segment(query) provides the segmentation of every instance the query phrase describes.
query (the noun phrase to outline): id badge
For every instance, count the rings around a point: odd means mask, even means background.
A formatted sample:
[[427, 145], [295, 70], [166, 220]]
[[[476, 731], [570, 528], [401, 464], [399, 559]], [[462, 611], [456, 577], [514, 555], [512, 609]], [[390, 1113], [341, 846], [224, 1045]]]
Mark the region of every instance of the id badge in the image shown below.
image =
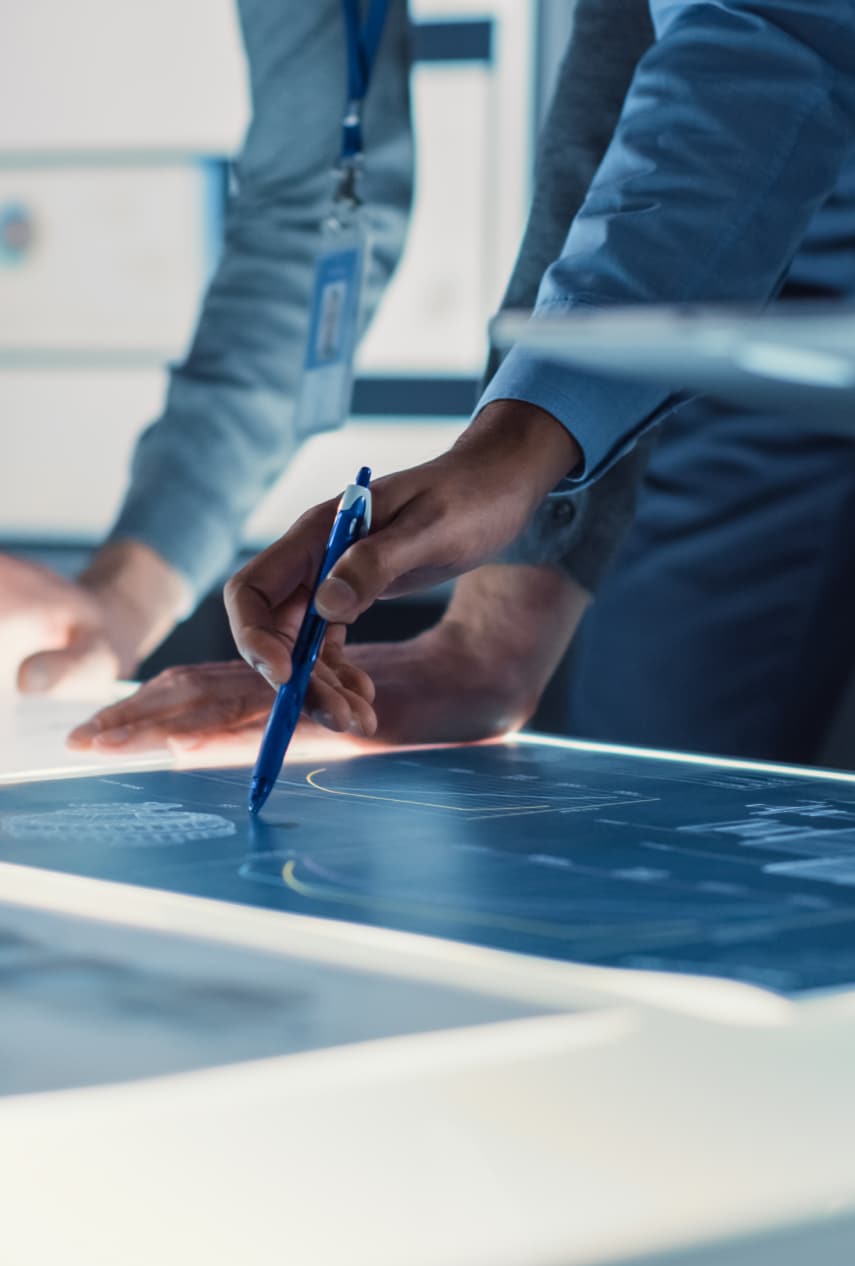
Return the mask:
[[335, 219], [324, 227], [322, 245], [317, 260], [309, 320], [308, 339], [296, 412], [296, 432], [301, 437], [342, 426], [347, 419], [351, 404], [354, 359], [359, 322], [362, 286], [367, 260], [367, 245], [359, 216], [353, 215], [346, 225]]

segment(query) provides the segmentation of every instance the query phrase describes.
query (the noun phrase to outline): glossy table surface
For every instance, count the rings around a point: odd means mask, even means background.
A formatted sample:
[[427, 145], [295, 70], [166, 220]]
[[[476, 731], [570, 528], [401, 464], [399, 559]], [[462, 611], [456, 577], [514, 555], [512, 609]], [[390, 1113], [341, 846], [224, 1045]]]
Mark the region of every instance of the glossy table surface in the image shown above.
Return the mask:
[[5, 1254], [11, 1262], [253, 1262], [350, 1263], [719, 1263], [774, 1266], [849, 1261], [855, 1246], [855, 1192], [851, 1179], [855, 994], [848, 989], [849, 837], [853, 778], [528, 738], [495, 746], [392, 753], [290, 764], [264, 818], [251, 832], [243, 807], [248, 771], [95, 769], [88, 778], [17, 779], [0, 786], [0, 990], [14, 1023], [0, 1033], [0, 1162]]

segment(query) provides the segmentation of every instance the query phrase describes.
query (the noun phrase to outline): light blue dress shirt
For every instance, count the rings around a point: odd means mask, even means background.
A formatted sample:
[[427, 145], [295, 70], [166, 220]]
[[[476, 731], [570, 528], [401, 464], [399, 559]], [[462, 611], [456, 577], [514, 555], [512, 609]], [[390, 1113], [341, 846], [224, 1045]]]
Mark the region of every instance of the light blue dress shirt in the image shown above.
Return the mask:
[[[321, 240], [321, 223], [331, 204], [346, 94], [346, 47], [339, 0], [237, 0], [250, 78], [252, 119], [235, 171], [236, 188], [227, 208], [223, 254], [204, 300], [187, 360], [172, 369], [164, 413], [140, 438], [132, 461], [130, 483], [110, 539], [141, 539], [183, 575], [198, 598], [222, 578], [234, 559], [244, 523], [300, 446], [295, 426], [295, 401], [301, 378], [315, 261]], [[409, 104], [409, 32], [405, 0], [392, 0], [365, 112], [366, 155], [363, 187], [372, 241], [371, 265], [365, 288], [365, 321], [371, 316], [402, 252], [412, 193], [413, 162]]]
[[[775, 293], [816, 211], [832, 192], [855, 141], [855, 0], [650, 0], [657, 40], [640, 61], [611, 144], [569, 232], [562, 255], [544, 273], [534, 314], [631, 304], [712, 301], [767, 302]], [[580, 443], [584, 463], [570, 477], [581, 484], [598, 478], [668, 407], [668, 395], [657, 387], [587, 374], [514, 349], [492, 379], [478, 407], [498, 398], [534, 403], [559, 419]]]
[[[657, 39], [641, 59], [622, 110], [618, 108], [638, 57], [651, 38], [645, 0], [577, 0], [575, 30], [542, 142], [535, 202], [507, 301], [528, 306], [540, 277], [537, 312], [651, 302], [766, 301], [774, 294], [815, 213], [828, 198], [855, 142], [855, 0], [650, 0]], [[250, 69], [253, 118], [237, 168], [238, 190], [229, 207], [223, 256], [205, 300], [190, 354], [172, 373], [165, 411], [136, 446], [129, 487], [111, 538], [141, 539], [181, 572], [199, 597], [229, 568], [246, 518], [297, 450], [293, 406], [301, 371], [313, 263], [339, 141], [346, 56], [338, 0], [237, 0]], [[629, 519], [639, 463], [633, 459], [599, 479], [670, 406], [665, 391], [560, 367], [515, 349], [499, 367], [480, 403], [503, 397], [528, 401], [554, 414], [579, 441], [585, 460], [568, 485], [582, 490], [569, 513], [558, 497], [549, 501], [517, 554], [521, 561], [560, 561], [590, 589]], [[367, 103], [365, 193], [374, 246], [365, 312], [369, 320], [403, 249], [412, 191], [406, 0], [391, 0], [389, 21]], [[590, 171], [599, 167], [580, 210]]]

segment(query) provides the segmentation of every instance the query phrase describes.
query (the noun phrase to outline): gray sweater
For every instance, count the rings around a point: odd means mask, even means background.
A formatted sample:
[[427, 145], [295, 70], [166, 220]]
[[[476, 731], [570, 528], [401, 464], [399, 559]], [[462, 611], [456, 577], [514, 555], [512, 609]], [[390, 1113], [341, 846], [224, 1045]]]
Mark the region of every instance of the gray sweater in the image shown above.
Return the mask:
[[[181, 572], [199, 597], [220, 579], [231, 563], [246, 519], [295, 453], [294, 402], [300, 381], [314, 259], [338, 147], [345, 54], [339, 0], [237, 0], [250, 71], [253, 117], [236, 170], [237, 193], [229, 202], [222, 258], [205, 298], [188, 359], [172, 371], [164, 413], [141, 437], [133, 458], [129, 487], [111, 537], [141, 539]], [[522, 246], [502, 306], [531, 308], [542, 273], [557, 255], [609, 142], [638, 58], [652, 39], [647, 0], [578, 0], [573, 31], [538, 148], [534, 199]], [[405, 0], [393, 0], [365, 111], [366, 162], [363, 188], [374, 248], [364, 311], [369, 321], [402, 252], [412, 193], [412, 145], [409, 104], [409, 39]], [[644, 453], [637, 449], [591, 489], [549, 498], [504, 559], [565, 566], [586, 588], [593, 588], [629, 520]]]

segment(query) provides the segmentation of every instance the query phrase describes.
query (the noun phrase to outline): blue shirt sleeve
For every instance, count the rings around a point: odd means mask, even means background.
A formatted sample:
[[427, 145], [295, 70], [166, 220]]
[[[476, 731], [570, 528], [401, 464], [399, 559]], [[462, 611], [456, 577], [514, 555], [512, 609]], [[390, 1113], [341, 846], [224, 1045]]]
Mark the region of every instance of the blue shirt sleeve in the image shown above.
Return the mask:
[[[855, 143], [855, 0], [650, 0], [657, 41], [639, 63], [611, 144], [557, 259], [544, 274], [533, 315], [632, 304], [698, 302], [767, 302], [774, 294], [816, 209], [833, 190], [840, 168]], [[565, 425], [583, 449], [583, 464], [569, 475], [578, 483], [598, 478], [669, 406], [669, 393], [657, 387], [585, 373], [516, 349], [512, 350], [483, 394], [478, 410], [494, 399], [517, 399], [542, 407]]]
[[[320, 224], [328, 211], [333, 188], [332, 170], [338, 158], [345, 87], [345, 47], [339, 0], [312, 0], [312, 4], [287, 4], [264, 0], [238, 0], [249, 67], [253, 117], [236, 169], [237, 189], [228, 206], [223, 254], [204, 301], [189, 356], [172, 371], [164, 413], [141, 437], [133, 457], [130, 483], [110, 539], [141, 539], [183, 575], [198, 598], [221, 578], [233, 559], [245, 521], [302, 442], [295, 429], [295, 398], [300, 384]], [[411, 196], [412, 154], [408, 102], [408, 33], [404, 0], [392, 4], [366, 106], [364, 194], [373, 247], [364, 303], [365, 319], [372, 313], [403, 248]]]

